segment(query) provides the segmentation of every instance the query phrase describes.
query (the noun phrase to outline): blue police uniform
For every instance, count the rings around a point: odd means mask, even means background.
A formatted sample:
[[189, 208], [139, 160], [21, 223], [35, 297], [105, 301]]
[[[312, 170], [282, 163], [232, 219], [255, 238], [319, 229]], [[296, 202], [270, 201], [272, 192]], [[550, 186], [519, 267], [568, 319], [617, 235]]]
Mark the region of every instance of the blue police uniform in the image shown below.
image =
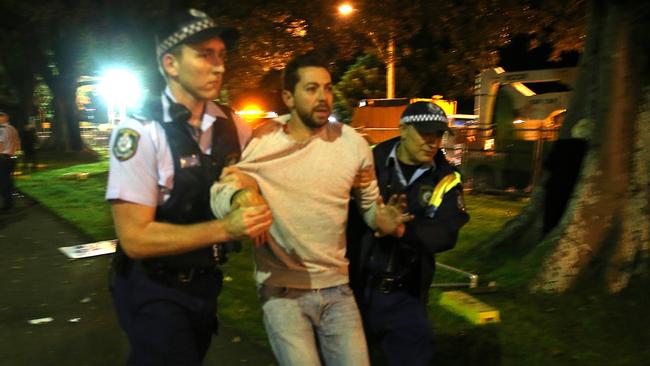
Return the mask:
[[453, 248], [456, 242], [459, 230], [469, 219], [464, 206], [459, 174], [446, 160], [442, 151], [438, 151], [432, 164], [416, 167], [409, 178], [404, 174], [395, 153], [401, 138], [397, 137], [377, 145], [373, 151], [377, 178], [382, 197], [386, 202], [392, 194], [405, 194], [407, 198], [407, 211], [415, 216], [413, 221], [407, 223], [403, 238], [389, 237], [375, 238], [370, 230], [359, 232], [357, 228], [361, 223], [352, 218], [349, 228], [348, 254], [351, 262], [351, 280], [364, 320], [369, 341], [380, 344], [389, 365], [428, 365], [433, 355], [431, 327], [426, 314], [428, 294], [435, 270], [435, 254]]
[[[108, 200], [118, 199], [157, 208], [155, 221], [179, 224], [191, 224], [214, 219], [209, 206], [209, 189], [219, 177], [223, 167], [239, 160], [241, 146], [250, 138], [250, 128], [223, 106], [207, 101], [199, 136], [187, 122], [189, 111], [175, 103], [168, 89], [162, 97], [150, 105], [144, 115], [137, 115], [119, 125], [111, 137], [111, 155], [109, 181], [106, 196]], [[220, 244], [178, 255], [138, 260], [129, 259], [119, 247], [113, 261], [112, 292], [120, 324], [127, 334], [131, 345], [128, 364], [147, 365], [176, 364], [200, 365], [207, 351], [211, 338], [217, 327], [216, 308], [223, 277], [218, 265], [226, 259]]]

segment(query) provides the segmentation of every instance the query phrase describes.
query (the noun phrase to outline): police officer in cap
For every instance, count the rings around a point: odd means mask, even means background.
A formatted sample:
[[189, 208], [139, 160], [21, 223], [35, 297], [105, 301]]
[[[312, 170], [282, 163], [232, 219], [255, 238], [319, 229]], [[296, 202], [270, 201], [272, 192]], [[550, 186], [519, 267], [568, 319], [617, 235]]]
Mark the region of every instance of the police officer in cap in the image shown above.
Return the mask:
[[[266, 232], [272, 223], [270, 211], [265, 204], [238, 208], [222, 220], [216, 220], [209, 209], [209, 188], [219, 177], [224, 167], [238, 160], [241, 148], [246, 144], [251, 134], [250, 128], [228, 108], [213, 102], [219, 94], [224, 70], [224, 60], [227, 49], [236, 39], [236, 30], [220, 27], [204, 13], [190, 8], [165, 18], [168, 24], [157, 36], [157, 53], [160, 69], [168, 85], [161, 96], [152, 98], [146, 109], [120, 124], [111, 136], [110, 169], [106, 198], [111, 204], [119, 245], [113, 261], [111, 288], [120, 324], [128, 336], [131, 348], [128, 365], [201, 365], [217, 325], [216, 318], [217, 297], [222, 285], [222, 273], [218, 265], [224, 261], [224, 245], [233, 240], [255, 237]], [[235, 173], [229, 179], [241, 182], [234, 189], [242, 191], [256, 188], [254, 183]]]
[[414, 217], [396, 237], [378, 237], [369, 230], [359, 233], [359, 222], [352, 220], [351, 235], [348, 252], [351, 263], [351, 279], [364, 321], [364, 325], [371, 345], [380, 345], [388, 365], [428, 365], [432, 358], [433, 350], [431, 327], [426, 314], [428, 291], [435, 271], [435, 254], [454, 247], [461, 227], [470, 220], [465, 210], [460, 175], [448, 162], [440, 149], [444, 132], [449, 131], [448, 120], [443, 110], [437, 105], [427, 102], [417, 102], [407, 106], [400, 119], [400, 136], [378, 144], [373, 150], [377, 180], [382, 195], [385, 200], [393, 194], [405, 194], [407, 198], [407, 212]]

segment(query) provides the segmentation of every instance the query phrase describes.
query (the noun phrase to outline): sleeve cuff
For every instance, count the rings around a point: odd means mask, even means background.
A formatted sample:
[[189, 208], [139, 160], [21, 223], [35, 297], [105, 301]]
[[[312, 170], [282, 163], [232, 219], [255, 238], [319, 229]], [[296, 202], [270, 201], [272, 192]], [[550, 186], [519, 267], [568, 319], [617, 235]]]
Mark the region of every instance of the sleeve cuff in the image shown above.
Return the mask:
[[210, 205], [213, 215], [218, 219], [223, 219], [231, 210], [231, 201], [233, 197], [240, 189], [227, 184], [218, 183], [214, 183], [210, 190]]
[[376, 220], [376, 204], [372, 204], [368, 209], [363, 212], [363, 217], [365, 222], [372, 230], [376, 230], [377, 229]]

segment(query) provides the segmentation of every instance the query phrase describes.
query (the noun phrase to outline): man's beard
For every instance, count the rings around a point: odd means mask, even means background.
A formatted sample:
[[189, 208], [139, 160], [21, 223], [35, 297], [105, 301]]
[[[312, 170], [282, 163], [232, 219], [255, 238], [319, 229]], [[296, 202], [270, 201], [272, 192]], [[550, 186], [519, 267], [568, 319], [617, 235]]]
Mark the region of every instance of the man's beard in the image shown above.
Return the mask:
[[318, 130], [328, 122], [327, 118], [324, 122], [320, 123], [313, 118], [313, 114], [314, 108], [309, 111], [304, 111], [300, 109], [297, 109], [298, 114], [301, 120], [306, 127], [312, 130]]

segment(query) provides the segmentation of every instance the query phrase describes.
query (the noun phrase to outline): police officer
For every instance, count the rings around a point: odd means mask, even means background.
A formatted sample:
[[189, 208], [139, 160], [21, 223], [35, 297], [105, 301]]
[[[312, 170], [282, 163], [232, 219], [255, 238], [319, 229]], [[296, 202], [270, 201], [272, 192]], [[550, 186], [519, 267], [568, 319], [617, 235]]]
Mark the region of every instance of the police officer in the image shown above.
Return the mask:
[[[229, 108], [212, 102], [218, 96], [224, 71], [224, 59], [227, 49], [236, 39], [236, 30], [220, 27], [204, 13], [191, 9], [176, 13], [166, 19], [167, 24], [158, 35], [156, 50], [161, 71], [166, 80], [167, 87], [160, 97], [155, 97], [142, 112], [121, 123], [111, 136], [110, 169], [106, 198], [111, 204], [119, 245], [113, 261], [112, 276], [112, 293], [119, 321], [128, 336], [131, 348], [128, 365], [201, 365], [216, 327], [216, 312], [217, 298], [222, 285], [222, 273], [218, 266], [224, 259], [223, 245], [232, 240], [260, 235], [272, 224], [270, 210], [263, 204], [239, 208], [221, 220], [214, 219], [209, 208], [209, 188], [219, 177], [223, 167], [238, 160], [241, 148], [249, 139], [251, 131]], [[254, 189], [246, 179], [236, 189]]]
[[7, 113], [0, 111], [0, 195], [5, 199], [1, 210], [10, 210], [13, 206], [13, 183], [12, 174], [16, 165], [16, 153], [20, 148], [20, 140], [17, 131], [9, 122], [9, 117]]
[[417, 102], [407, 106], [400, 119], [400, 136], [378, 144], [374, 149], [375, 171], [381, 194], [385, 200], [393, 194], [405, 194], [407, 198], [407, 211], [415, 217], [395, 236], [378, 237], [368, 230], [349, 248], [351, 260], [351, 277], [370, 343], [380, 345], [388, 365], [428, 365], [433, 355], [432, 336], [426, 310], [429, 289], [435, 271], [435, 253], [451, 249], [455, 246], [459, 230], [469, 219], [464, 207], [460, 175], [447, 161], [440, 147], [445, 131], [450, 131], [445, 113], [439, 106], [428, 102]]

